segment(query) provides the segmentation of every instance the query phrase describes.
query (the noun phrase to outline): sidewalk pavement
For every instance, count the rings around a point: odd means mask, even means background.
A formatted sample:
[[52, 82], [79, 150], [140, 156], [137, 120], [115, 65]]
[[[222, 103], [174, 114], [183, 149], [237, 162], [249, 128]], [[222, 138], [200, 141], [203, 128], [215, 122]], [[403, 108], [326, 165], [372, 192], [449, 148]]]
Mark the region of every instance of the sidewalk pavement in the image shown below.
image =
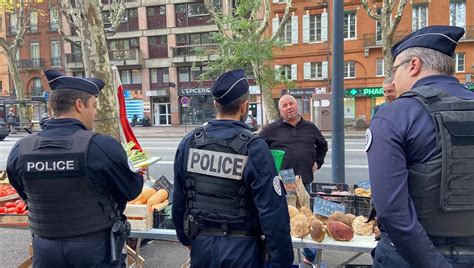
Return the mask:
[[[145, 127], [137, 126], [132, 128], [137, 138], [182, 138], [188, 133], [194, 130], [199, 125], [188, 125], [186, 126], [180, 126], [176, 127], [170, 126], [159, 126]], [[365, 139], [365, 131], [360, 131], [350, 130], [344, 132], [344, 139]], [[8, 136], [12, 137], [22, 137], [28, 135], [27, 131], [21, 130], [14, 134], [13, 133]], [[327, 139], [332, 139], [332, 131], [322, 131], [323, 136]], [[33, 133], [38, 132], [38, 130], [34, 128]], [[255, 133], [259, 134], [258, 133], [261, 129]]]
[[[170, 126], [150, 127], [145, 127], [137, 126], [132, 128], [135, 134], [139, 138], [181, 138], [198, 126], [197, 125], [193, 126], [182, 126], [174, 127]], [[365, 139], [365, 131], [356, 131], [351, 130], [343, 132], [345, 139]], [[332, 131], [322, 131], [323, 136], [327, 139], [332, 139]], [[258, 130], [256, 133], [258, 134]]]

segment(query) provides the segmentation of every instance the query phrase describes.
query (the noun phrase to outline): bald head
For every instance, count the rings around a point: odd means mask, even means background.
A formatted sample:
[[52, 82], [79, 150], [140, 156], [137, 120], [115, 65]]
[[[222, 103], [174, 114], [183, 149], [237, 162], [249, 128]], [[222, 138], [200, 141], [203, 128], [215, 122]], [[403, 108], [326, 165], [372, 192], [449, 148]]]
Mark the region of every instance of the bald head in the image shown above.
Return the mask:
[[289, 95], [285, 95], [280, 98], [279, 103], [279, 109], [282, 119], [292, 124], [296, 124], [298, 121], [298, 107], [296, 99], [293, 96]]

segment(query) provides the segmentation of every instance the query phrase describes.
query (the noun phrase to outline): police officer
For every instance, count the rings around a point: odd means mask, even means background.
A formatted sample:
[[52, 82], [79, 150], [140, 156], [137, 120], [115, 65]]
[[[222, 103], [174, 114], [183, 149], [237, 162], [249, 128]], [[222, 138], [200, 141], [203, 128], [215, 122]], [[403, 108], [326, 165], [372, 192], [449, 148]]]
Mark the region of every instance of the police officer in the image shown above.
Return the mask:
[[231, 70], [221, 75], [212, 88], [217, 117], [203, 126], [196, 129], [185, 137], [180, 143], [175, 157], [174, 174], [173, 220], [179, 241], [191, 250], [191, 267], [264, 267], [264, 249], [268, 251], [272, 267], [291, 267], [293, 260], [293, 252], [290, 231], [288, 209], [283, 186], [277, 175], [275, 164], [269, 149], [264, 140], [251, 134], [244, 122], [248, 114], [249, 102], [249, 85], [244, 75], [244, 70]]
[[382, 234], [382, 238], [372, 254], [375, 267], [474, 267], [474, 230], [473, 226], [474, 212], [474, 171], [471, 167], [474, 148], [474, 132], [472, 127], [474, 114], [474, 94], [463, 87], [455, 77], [451, 76], [454, 72], [453, 57], [456, 46], [464, 33], [464, 29], [450, 26], [430, 26], [411, 33], [392, 47], [394, 83], [399, 98], [379, 111], [374, 117], [366, 134], [369, 169], [373, 200]]
[[23, 200], [27, 201], [29, 213], [29, 227], [33, 234], [33, 267], [123, 267], [125, 258], [118, 253], [119, 260], [111, 263], [111, 227], [118, 223], [124, 223], [122, 213], [127, 202], [138, 196], [143, 185], [143, 179], [141, 175], [132, 171], [128, 164], [126, 153], [120, 143], [111, 137], [91, 132], [96, 114], [96, 99], [104, 85], [101, 80], [93, 78], [68, 77], [57, 71], [49, 70], [45, 72], [51, 89], [50, 104], [55, 117], [45, 123], [45, 130], [23, 138], [14, 145], [7, 161], [7, 171], [10, 182]]

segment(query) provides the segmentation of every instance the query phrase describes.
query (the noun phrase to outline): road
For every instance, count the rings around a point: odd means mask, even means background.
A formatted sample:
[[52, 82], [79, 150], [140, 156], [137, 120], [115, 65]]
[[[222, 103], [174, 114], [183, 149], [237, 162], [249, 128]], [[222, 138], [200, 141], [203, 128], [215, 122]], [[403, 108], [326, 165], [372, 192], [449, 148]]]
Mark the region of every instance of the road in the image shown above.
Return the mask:
[[[180, 138], [149, 138], [144, 137], [138, 139], [143, 148], [153, 156], [157, 156], [162, 157], [162, 160], [150, 168], [150, 175], [155, 178], [164, 175], [172, 181], [173, 175], [173, 165], [174, 157]], [[177, 243], [162, 241], [153, 241], [142, 249], [142, 254], [147, 261], [146, 267], [180, 267], [188, 257], [188, 253], [186, 249]], [[28, 231], [20, 230], [0, 229], [0, 259], [2, 259], [1, 268], [6, 267], [16, 267], [28, 254], [27, 247], [31, 240], [31, 236]], [[368, 179], [368, 172], [367, 159], [364, 149], [364, 140], [360, 139], [347, 139], [345, 142], [346, 161], [346, 183], [350, 184], [354, 184], [360, 181]], [[0, 170], [4, 170], [6, 165], [6, 159], [12, 147], [19, 138], [18, 136], [9, 136], [4, 141], [0, 141]], [[321, 169], [315, 173], [316, 181], [321, 182], [331, 182], [331, 140], [328, 140], [330, 149], [326, 157], [325, 163]], [[325, 251], [323, 255], [323, 260], [327, 262], [328, 267], [334, 267], [338, 261], [350, 258], [350, 253], [330, 251]], [[369, 254], [364, 254], [355, 263], [371, 264], [371, 260]]]

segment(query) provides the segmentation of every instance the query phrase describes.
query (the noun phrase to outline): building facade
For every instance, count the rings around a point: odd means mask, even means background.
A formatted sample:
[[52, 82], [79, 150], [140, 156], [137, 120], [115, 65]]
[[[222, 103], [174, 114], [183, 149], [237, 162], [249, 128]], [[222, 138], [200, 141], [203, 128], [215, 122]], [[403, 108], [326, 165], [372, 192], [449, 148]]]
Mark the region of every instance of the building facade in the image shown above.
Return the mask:
[[[30, 117], [35, 121], [39, 120], [44, 112], [46, 111], [45, 92], [49, 91], [47, 80], [44, 74], [44, 69], [55, 68], [64, 71], [64, 63], [62, 55], [63, 42], [57, 30], [59, 25], [57, 20], [57, 16], [53, 16], [55, 9], [49, 6], [49, 1], [37, 1], [29, 4], [25, 9], [25, 14], [27, 18], [26, 27], [26, 31], [23, 41], [23, 45], [18, 51], [16, 58], [16, 63], [20, 73], [20, 79], [23, 85], [23, 89], [24, 97], [29, 108]], [[6, 38], [10, 42], [16, 38], [18, 19], [16, 13], [4, 13], [5, 18]], [[10, 76], [9, 80], [6, 84], [8, 94], [11, 99], [16, 99], [13, 81]]]
[[[8, 62], [6, 57], [4, 53], [0, 53], [0, 97], [5, 97], [10, 96], [9, 80], [8, 67]], [[4, 12], [0, 10], [0, 38], [6, 38], [5, 16]]]
[[[274, 66], [283, 77], [294, 82], [296, 89], [287, 89], [283, 84], [272, 88], [272, 94], [275, 99], [286, 93], [292, 94], [297, 98], [301, 113], [306, 119], [310, 119], [324, 129], [330, 129], [330, 110], [321, 108], [330, 105], [330, 93], [335, 89], [331, 89], [332, 61], [332, 1], [318, 0], [314, 1], [293, 1], [292, 15], [280, 39], [284, 44], [284, 48], [275, 50]], [[345, 94], [344, 105], [344, 113], [346, 121], [361, 119], [368, 123], [374, 107], [384, 102], [381, 85], [384, 79], [384, 61], [382, 53], [381, 32], [380, 25], [367, 15], [359, 0], [344, 0], [344, 90]], [[407, 2], [403, 15], [394, 37], [394, 43], [415, 30], [428, 25], [453, 25], [465, 28], [466, 33], [458, 46], [454, 58], [456, 69], [455, 76], [462, 82], [471, 83], [471, 76], [474, 72], [474, 2], [464, 0], [442, 0], [436, 1], [415, 0]], [[285, 5], [284, 0], [272, 0], [272, 31], [275, 31], [284, 13]], [[369, 1], [370, 7], [375, 11], [380, 10], [383, 1]]]

